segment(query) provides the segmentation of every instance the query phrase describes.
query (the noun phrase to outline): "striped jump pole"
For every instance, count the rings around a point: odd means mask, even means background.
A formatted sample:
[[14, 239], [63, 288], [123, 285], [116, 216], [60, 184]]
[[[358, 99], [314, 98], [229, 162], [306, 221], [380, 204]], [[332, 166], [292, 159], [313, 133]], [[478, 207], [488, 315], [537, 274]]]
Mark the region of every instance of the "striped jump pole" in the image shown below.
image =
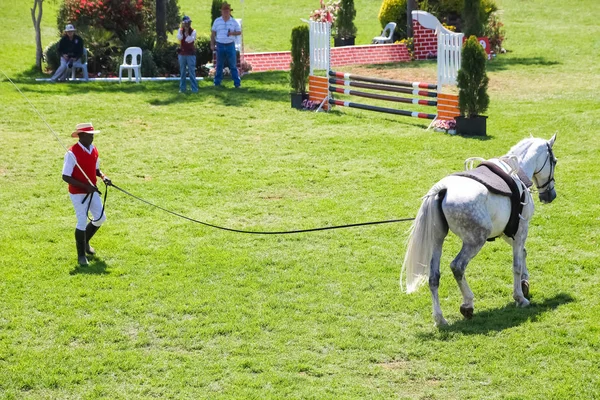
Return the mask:
[[430, 114], [418, 112], [414, 112], [403, 110], [393, 109], [351, 102], [332, 99], [329, 99], [329, 104], [334, 105], [360, 109], [385, 113], [419, 118], [428, 119], [432, 119], [432, 120], [436, 118], [436, 114]]
[[343, 73], [339, 72], [329, 71], [329, 76], [340, 78], [347, 80], [375, 83], [387, 85], [405, 87], [420, 88], [429, 89], [433, 89], [437, 90], [438, 86], [436, 84], [432, 84], [420, 82], [410, 82], [400, 81], [378, 78], [361, 76], [347, 73]]
[[368, 98], [411, 104], [430, 106], [437, 106], [437, 101], [420, 99], [414, 98], [405, 98], [393, 96], [378, 94], [374, 93], [364, 92], [332, 86], [329, 86], [329, 91], [349, 95]]
[[[367, 92], [349, 89], [353, 87], [381, 91], [409, 94], [415, 96], [434, 98], [438, 97], [437, 89], [437, 85], [433, 84], [418, 82], [406, 82], [372, 77], [368, 77], [344, 73], [328, 71], [329, 79], [328, 93], [339, 93], [347, 95], [386, 101], [397, 102], [424, 106], [437, 107], [438, 103], [436, 100], [400, 97], [378, 93]], [[429, 113], [396, 109], [333, 99], [329, 95], [328, 104], [333, 105], [342, 106], [385, 113], [434, 120], [438, 115]], [[421, 89], [432, 89], [436, 90], [435, 92]]]
[[376, 90], [386, 91], [399, 93], [410, 94], [417, 96], [428, 97], [437, 97], [437, 92], [432, 92], [414, 89], [410, 89], [401, 87], [385, 86], [366, 83], [362, 83], [348, 80], [343, 80], [331, 78], [327, 81], [331, 84], [346, 86], [350, 86], [360, 88]]

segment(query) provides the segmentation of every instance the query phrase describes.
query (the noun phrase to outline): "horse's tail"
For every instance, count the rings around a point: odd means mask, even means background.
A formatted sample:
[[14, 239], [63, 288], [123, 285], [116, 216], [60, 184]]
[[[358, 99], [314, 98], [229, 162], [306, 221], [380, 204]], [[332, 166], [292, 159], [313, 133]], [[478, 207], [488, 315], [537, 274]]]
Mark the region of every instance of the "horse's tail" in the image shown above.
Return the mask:
[[[423, 283], [428, 280], [430, 268], [430, 264], [432, 257], [436, 230], [445, 230], [447, 225], [446, 221], [441, 209], [441, 201], [445, 195], [446, 191], [446, 185], [439, 181], [424, 197], [420, 208], [414, 222], [411, 227], [410, 234], [407, 243], [407, 249], [402, 268], [400, 283], [402, 289], [409, 293], [413, 293]], [[403, 274], [406, 278], [406, 287], [403, 286]]]

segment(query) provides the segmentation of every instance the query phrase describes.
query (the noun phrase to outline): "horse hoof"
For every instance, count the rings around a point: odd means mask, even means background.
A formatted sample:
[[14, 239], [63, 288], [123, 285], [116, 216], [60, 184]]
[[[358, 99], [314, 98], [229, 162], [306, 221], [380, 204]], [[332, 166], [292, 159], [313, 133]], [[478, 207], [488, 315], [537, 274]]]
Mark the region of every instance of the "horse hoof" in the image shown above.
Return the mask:
[[529, 282], [526, 280], [522, 280], [521, 282], [521, 286], [523, 294], [523, 296], [527, 299], [529, 299]]
[[473, 307], [469, 307], [461, 305], [460, 307], [460, 311], [463, 316], [467, 319], [471, 319], [473, 316], [473, 311], [474, 311]]
[[443, 316], [434, 316], [435, 326], [437, 327], [441, 327], [448, 326], [448, 323]]
[[525, 298], [523, 298], [522, 301], [517, 301], [517, 306], [522, 308], [526, 307], [530, 305], [530, 301]]

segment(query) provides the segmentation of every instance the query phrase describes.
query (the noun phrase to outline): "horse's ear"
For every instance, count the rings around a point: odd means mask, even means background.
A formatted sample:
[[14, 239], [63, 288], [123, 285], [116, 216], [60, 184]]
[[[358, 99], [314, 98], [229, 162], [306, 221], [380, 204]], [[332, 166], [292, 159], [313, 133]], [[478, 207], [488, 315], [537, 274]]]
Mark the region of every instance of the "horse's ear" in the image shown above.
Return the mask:
[[556, 139], [556, 132], [548, 142], [549, 146], [552, 148], [554, 143]]

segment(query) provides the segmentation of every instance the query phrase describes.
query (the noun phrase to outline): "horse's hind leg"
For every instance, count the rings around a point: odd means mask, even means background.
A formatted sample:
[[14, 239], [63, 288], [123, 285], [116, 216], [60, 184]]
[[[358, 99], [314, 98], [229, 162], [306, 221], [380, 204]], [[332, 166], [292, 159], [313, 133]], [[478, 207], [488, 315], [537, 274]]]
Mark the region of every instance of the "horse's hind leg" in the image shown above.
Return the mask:
[[440, 326], [448, 324], [443, 315], [440, 305], [438, 292], [441, 273], [440, 272], [440, 262], [442, 251], [442, 246], [446, 232], [443, 236], [436, 238], [433, 249], [432, 257], [430, 265], [429, 284], [432, 297], [433, 312], [433, 316], [436, 326]]
[[485, 238], [475, 243], [467, 243], [463, 242], [463, 245], [457, 257], [451, 262], [451, 269], [454, 275], [454, 277], [461, 291], [463, 299], [463, 303], [460, 307], [460, 311], [463, 316], [468, 319], [472, 318], [474, 309], [474, 296], [465, 278], [465, 271], [468, 264], [472, 259], [481, 249], [485, 243]]

